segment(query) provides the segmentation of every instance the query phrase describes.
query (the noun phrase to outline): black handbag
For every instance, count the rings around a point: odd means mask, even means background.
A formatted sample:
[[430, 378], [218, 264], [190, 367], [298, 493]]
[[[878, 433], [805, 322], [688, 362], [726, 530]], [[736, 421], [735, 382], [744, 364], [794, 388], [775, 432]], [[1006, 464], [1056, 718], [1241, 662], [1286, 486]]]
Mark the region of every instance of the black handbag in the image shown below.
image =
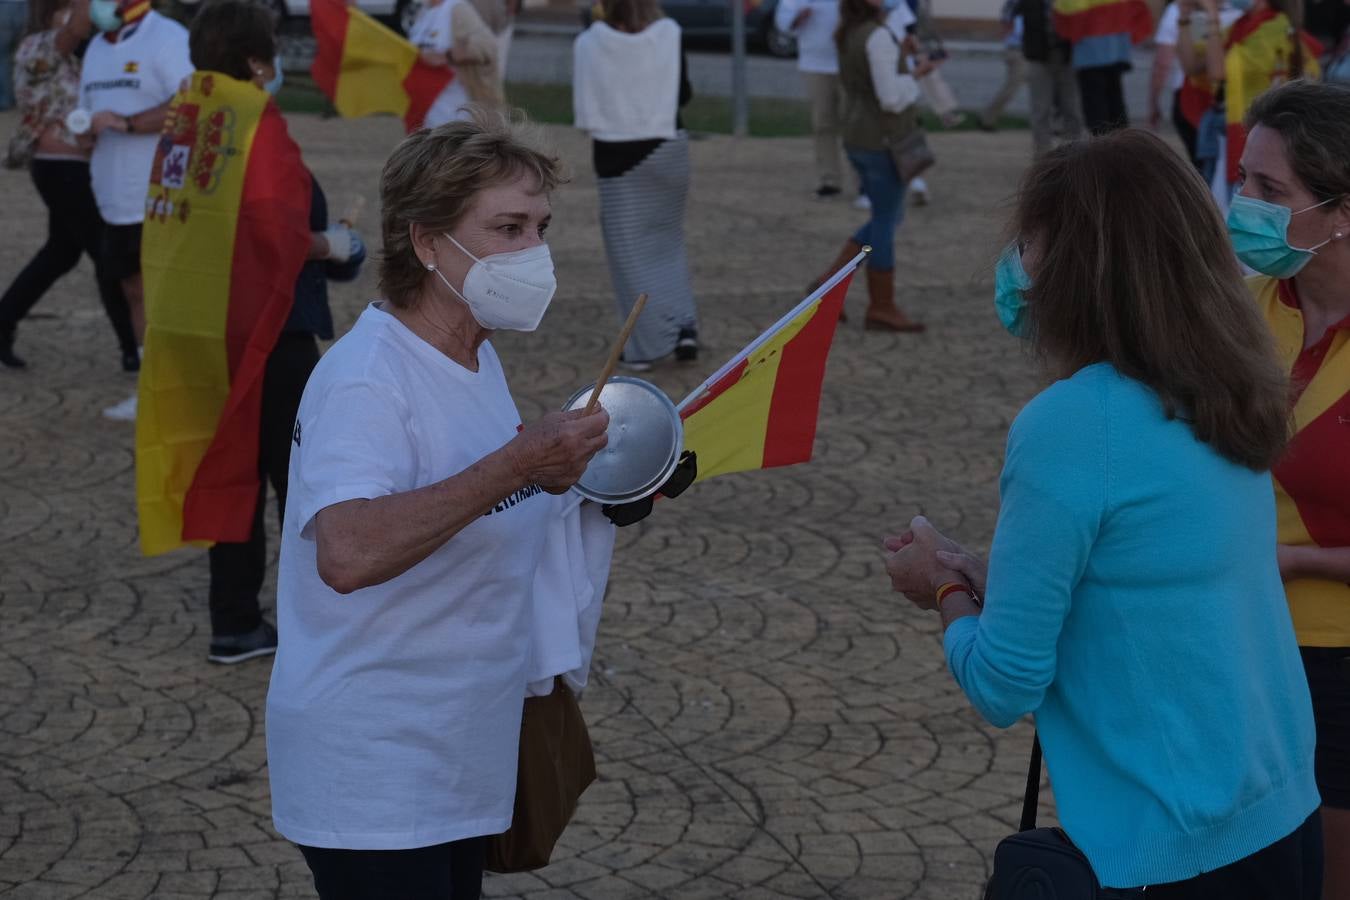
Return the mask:
[[1036, 823], [1042, 762], [1041, 748], [1037, 734], [1033, 742], [1019, 831], [1001, 841], [995, 851], [993, 874], [986, 887], [984, 900], [1101, 900], [1142, 896], [1138, 890], [1121, 891], [1102, 889], [1086, 857], [1061, 828], [1036, 828]]

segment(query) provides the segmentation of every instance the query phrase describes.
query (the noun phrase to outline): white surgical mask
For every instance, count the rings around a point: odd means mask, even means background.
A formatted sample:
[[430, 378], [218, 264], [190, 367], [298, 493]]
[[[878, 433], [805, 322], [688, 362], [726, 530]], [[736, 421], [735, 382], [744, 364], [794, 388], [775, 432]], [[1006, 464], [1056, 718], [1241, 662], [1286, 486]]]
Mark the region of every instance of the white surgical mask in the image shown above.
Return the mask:
[[447, 287], [467, 305], [477, 322], [485, 329], [530, 332], [537, 328], [545, 313], [556, 290], [556, 279], [549, 247], [543, 244], [522, 250], [495, 254], [481, 258], [475, 257], [447, 232], [444, 236], [475, 262], [465, 277], [463, 292], [458, 291], [435, 266], [429, 266]]

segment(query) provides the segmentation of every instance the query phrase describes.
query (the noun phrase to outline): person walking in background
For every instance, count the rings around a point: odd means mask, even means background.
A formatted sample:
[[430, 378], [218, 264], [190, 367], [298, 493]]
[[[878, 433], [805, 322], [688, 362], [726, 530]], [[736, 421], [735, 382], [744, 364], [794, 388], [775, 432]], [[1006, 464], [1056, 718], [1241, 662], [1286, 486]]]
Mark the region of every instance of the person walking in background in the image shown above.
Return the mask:
[[1008, 0], [1003, 7], [1000, 18], [1004, 41], [1005, 76], [999, 91], [980, 114], [980, 127], [986, 131], [995, 131], [1006, 106], [1022, 87], [1026, 79], [1026, 61], [1022, 51], [1024, 20], [1016, 11], [1018, 0]]
[[1228, 230], [1239, 260], [1260, 274], [1247, 281], [1276, 339], [1277, 349], [1295, 387], [1294, 434], [1287, 451], [1274, 466], [1278, 528], [1278, 559], [1310, 689], [1317, 728], [1316, 767], [1326, 848], [1324, 900], [1350, 900], [1350, 190], [1350, 85], [1295, 83], [1271, 91], [1256, 100], [1247, 113], [1248, 136], [1240, 164], [1241, 186], [1228, 214]]
[[640, 293], [647, 293], [650, 299], [623, 352], [624, 365], [639, 372], [672, 353], [682, 362], [698, 358], [697, 314], [686, 251], [684, 220], [690, 180], [689, 145], [678, 111], [692, 98], [678, 24], [663, 16], [655, 0], [603, 0], [601, 17], [575, 39], [573, 95], [575, 125], [592, 136], [594, 166], [600, 198], [600, 220], [619, 319], [624, 321]]
[[75, 54], [81, 42], [88, 39], [91, 29], [88, 0], [32, 0], [32, 32], [21, 44], [15, 59], [16, 92], [22, 117], [8, 151], [11, 164], [27, 161], [30, 176], [48, 211], [47, 240], [0, 298], [0, 364], [12, 368], [25, 368], [26, 362], [12, 351], [18, 324], [57, 280], [74, 268], [82, 254], [88, 254], [94, 262], [100, 299], [120, 345], [122, 370], [135, 373], [140, 365], [138, 346], [128, 306], [119, 279], [108, 274], [101, 260], [104, 226], [90, 184], [89, 151], [67, 127], [64, 120], [79, 103], [80, 63]]
[[493, 67], [499, 93], [504, 99], [505, 95], [505, 77], [510, 47], [514, 31], [514, 21], [519, 8], [518, 0], [470, 0], [475, 10], [496, 39], [496, 63]]
[[1034, 153], [1038, 156], [1052, 148], [1057, 131], [1066, 142], [1079, 139], [1084, 133], [1081, 102], [1077, 79], [1071, 62], [1072, 46], [1056, 33], [1050, 0], [1017, 0], [1014, 11], [1023, 18], [1022, 52], [1027, 61], [1030, 108], [1030, 121]]
[[1286, 447], [1289, 384], [1203, 184], [1186, 161], [1148, 131], [1131, 131], [1064, 146], [1037, 159], [1023, 181], [1008, 245], [996, 268], [994, 303], [1003, 327], [1028, 342], [1056, 380], [1021, 410], [1009, 431], [997, 522], [987, 566], [944, 537], [922, 516], [884, 543], [892, 588], [941, 618], [947, 667], [976, 710], [993, 725], [1006, 728], [1031, 713], [1053, 778], [1059, 822], [1103, 886], [1162, 900], [1321, 900], [1322, 844], [1314, 766], [1314, 717], [1274, 550], [1277, 517], [1269, 470]]
[[24, 35], [29, 17], [26, 0], [0, 0], [0, 111], [11, 109], [15, 106], [16, 99], [13, 78], [16, 48]]
[[[309, 254], [295, 285], [293, 305], [266, 363], [263, 379], [258, 451], [259, 488], [250, 538], [245, 542], [215, 542], [208, 551], [210, 578], [208, 599], [212, 634], [207, 660], [217, 663], [235, 663], [275, 652], [277, 641], [276, 629], [262, 617], [259, 600], [267, 569], [265, 518], [268, 480], [276, 494], [278, 517], [284, 516], [296, 416], [304, 388], [320, 357], [317, 339], [330, 340], [334, 337], [326, 280], [349, 281], [357, 277], [366, 252], [358, 235], [343, 224], [330, 225], [325, 194], [310, 174], [311, 195], [308, 226], [311, 235]], [[275, 16], [265, 7], [246, 0], [210, 0], [194, 18], [190, 34], [191, 59], [194, 67], [251, 83], [274, 94], [282, 82], [275, 32]]]
[[[847, 241], [834, 262], [814, 281], [813, 290], [859, 253], [866, 244], [872, 247], [867, 263], [868, 306], [863, 323], [866, 329], [899, 332], [922, 332], [925, 326], [909, 317], [896, 306], [894, 298], [895, 233], [903, 218], [905, 189], [890, 150], [918, 127], [919, 88], [905, 61], [899, 40], [886, 26], [880, 0], [840, 0], [840, 20], [835, 37], [840, 64], [840, 82], [845, 96], [843, 133], [844, 147], [871, 203], [869, 220]], [[925, 60], [915, 72], [922, 75], [934, 65]]]
[[1132, 45], [1143, 41], [1153, 34], [1152, 14], [1144, 0], [1054, 0], [1054, 25], [1057, 33], [1072, 45], [1071, 59], [1078, 83], [1084, 121], [1090, 133], [1097, 135], [1127, 127], [1130, 121], [1123, 94], [1123, 75], [1131, 68]]
[[504, 106], [503, 81], [498, 61], [498, 40], [469, 0], [430, 0], [421, 10], [408, 35], [409, 41], [420, 50], [422, 61], [428, 65], [454, 68], [455, 76], [433, 102], [424, 119], [425, 127], [432, 128], [444, 123], [469, 118], [468, 105]]
[[[1209, 105], [1209, 91], [1202, 75], [1188, 79], [1178, 56], [1181, 5], [1180, 0], [1173, 0], [1162, 13], [1154, 39], [1155, 50], [1150, 82], [1148, 126], [1157, 131], [1162, 121], [1161, 98], [1165, 95], [1171, 99], [1171, 122], [1186, 148], [1188, 156], [1199, 170], [1204, 168], [1197, 154], [1197, 130], [1204, 111]], [[1220, 27], [1225, 31], [1241, 15], [1241, 11], [1223, 0], [1218, 6]], [[1192, 16], [1191, 37], [1202, 44], [1206, 40], [1205, 21], [1196, 24]], [[1201, 103], [1194, 102], [1198, 95]]]
[[[100, 255], [105, 275], [120, 280], [138, 342], [144, 335], [143, 286], [140, 255], [142, 230], [153, 159], [172, 98], [193, 70], [188, 49], [188, 32], [182, 25], [152, 10], [149, 0], [89, 0], [92, 25], [102, 33], [90, 42], [81, 69], [80, 105], [91, 114], [90, 129], [94, 142], [90, 165], [92, 190], [105, 225]], [[128, 421], [135, 419], [138, 396], [134, 395], [103, 412], [109, 418]]]
[[837, 0], [781, 0], [774, 11], [775, 27], [794, 36], [797, 43], [798, 70], [802, 73], [811, 107], [811, 120], [817, 177], [816, 197], [822, 199], [838, 196], [842, 190], [842, 168], [843, 158], [840, 134], [841, 94], [838, 77], [838, 60], [833, 38], [839, 15]]
[[[1179, 0], [1177, 55], [1186, 74], [1204, 78], [1195, 106], [1202, 108], [1197, 138], [1197, 155], [1219, 209], [1226, 212], [1239, 180], [1239, 165], [1245, 142], [1244, 122], [1248, 109], [1260, 94], [1291, 79], [1318, 77], [1320, 46], [1305, 33], [1297, 31], [1287, 11], [1287, 0], [1250, 0], [1250, 4], [1226, 31], [1223, 27], [1218, 0]], [[1204, 20], [1203, 44], [1192, 34], [1193, 20], [1198, 12]]]

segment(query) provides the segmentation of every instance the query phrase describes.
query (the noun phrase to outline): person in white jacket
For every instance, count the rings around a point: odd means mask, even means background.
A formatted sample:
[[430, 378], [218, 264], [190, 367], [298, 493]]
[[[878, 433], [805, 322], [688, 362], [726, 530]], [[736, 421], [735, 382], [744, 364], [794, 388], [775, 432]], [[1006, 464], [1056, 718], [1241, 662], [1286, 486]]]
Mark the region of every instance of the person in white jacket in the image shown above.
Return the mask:
[[780, 0], [775, 10], [775, 26], [779, 31], [792, 34], [797, 41], [799, 70], [802, 74], [810, 104], [817, 179], [816, 197], [822, 199], [838, 196], [842, 189], [842, 154], [840, 130], [841, 96], [838, 77], [838, 59], [833, 37], [839, 18], [838, 3], [831, 0]]

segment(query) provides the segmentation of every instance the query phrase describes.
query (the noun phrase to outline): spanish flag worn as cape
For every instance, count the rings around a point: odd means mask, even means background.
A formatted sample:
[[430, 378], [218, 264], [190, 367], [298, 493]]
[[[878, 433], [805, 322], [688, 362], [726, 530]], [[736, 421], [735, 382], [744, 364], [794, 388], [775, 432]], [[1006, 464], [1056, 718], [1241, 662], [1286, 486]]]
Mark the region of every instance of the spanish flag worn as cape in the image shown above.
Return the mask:
[[255, 85], [217, 73], [197, 72], [174, 100], [151, 170], [142, 248], [146, 322], [145, 353], [140, 377], [136, 438], [137, 499], [143, 553], [151, 556], [193, 542], [244, 542], [250, 535], [259, 490], [258, 453], [264, 367], [292, 307], [296, 282], [310, 247], [311, 178], [275, 104]]
[[[1252, 103], [1264, 92], [1289, 80], [1292, 71], [1293, 31], [1289, 18], [1283, 13], [1266, 10], [1260, 13], [1244, 15], [1232, 25], [1225, 43], [1225, 107], [1227, 180], [1231, 185], [1239, 179], [1238, 166], [1245, 144], [1246, 134], [1243, 122]], [[1317, 60], [1322, 51], [1321, 44], [1305, 33], [1299, 33], [1303, 44], [1302, 61], [1303, 77], [1314, 80], [1321, 75]]]
[[349, 118], [387, 112], [402, 117], [408, 133], [419, 130], [431, 105], [455, 76], [451, 68], [430, 66], [421, 61], [419, 51], [412, 43], [343, 0], [311, 0], [311, 23], [316, 42], [316, 55], [310, 71], [314, 81], [334, 105], [339, 115]]
[[855, 270], [866, 254], [861, 254], [731, 360], [679, 405], [684, 427], [684, 448], [697, 454], [697, 481], [735, 472], [797, 464], [811, 460], [827, 359], [844, 299]]
[[1132, 43], [1139, 44], [1151, 36], [1153, 27], [1152, 13], [1144, 0], [1053, 0], [1054, 29], [1059, 36], [1074, 44], [1087, 38], [1124, 33], [1129, 35]]

